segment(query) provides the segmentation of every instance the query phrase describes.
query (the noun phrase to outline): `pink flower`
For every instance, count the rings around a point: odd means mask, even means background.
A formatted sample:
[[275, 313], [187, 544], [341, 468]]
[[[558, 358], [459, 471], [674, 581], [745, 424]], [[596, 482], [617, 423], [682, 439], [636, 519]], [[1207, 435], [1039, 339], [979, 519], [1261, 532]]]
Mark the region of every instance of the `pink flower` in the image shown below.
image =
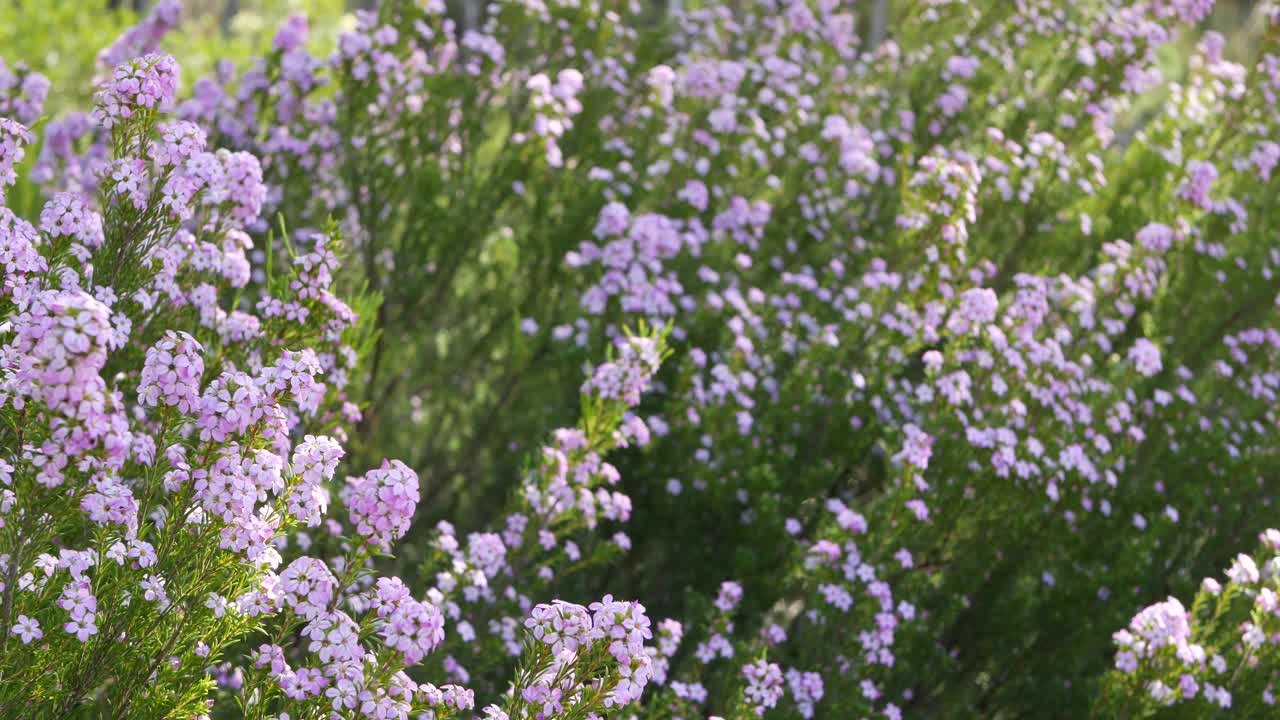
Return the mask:
[[25, 615], [18, 615], [10, 632], [20, 638], [24, 645], [29, 643], [33, 640], [42, 638], [43, 634], [38, 621]]

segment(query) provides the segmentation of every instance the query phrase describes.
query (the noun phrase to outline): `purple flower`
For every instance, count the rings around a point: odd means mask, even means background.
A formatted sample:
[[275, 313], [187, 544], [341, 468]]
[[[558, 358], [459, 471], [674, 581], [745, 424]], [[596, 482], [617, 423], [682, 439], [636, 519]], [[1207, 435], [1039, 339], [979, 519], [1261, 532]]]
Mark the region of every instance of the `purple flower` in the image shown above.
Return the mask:
[[102, 84], [95, 96], [94, 120], [104, 129], [111, 130], [129, 121], [139, 112], [163, 110], [172, 104], [177, 92], [179, 67], [173, 56], [150, 54], [117, 65], [109, 79]]
[[744, 692], [748, 703], [757, 716], [763, 716], [766, 711], [776, 706], [784, 692], [782, 671], [778, 665], [759, 659], [743, 667], [742, 674], [747, 678], [747, 686]]
[[1151, 377], [1160, 372], [1162, 368], [1161, 355], [1159, 350], [1155, 345], [1145, 338], [1139, 338], [1128, 351], [1128, 358], [1138, 372], [1145, 377]]
[[204, 370], [201, 345], [186, 332], [166, 331], [163, 338], [148, 349], [138, 388], [139, 401], [152, 407], [162, 404], [172, 407], [185, 414], [194, 412], [198, 404], [201, 388], [201, 380]]
[[5, 200], [5, 188], [14, 184], [17, 178], [15, 168], [22, 160], [25, 154], [24, 146], [32, 142], [35, 136], [22, 124], [14, 120], [4, 117], [0, 117], [0, 204]]
[[348, 479], [344, 497], [357, 532], [382, 549], [389, 550], [394, 541], [404, 536], [410, 525], [420, 497], [418, 476], [400, 460], [384, 461], [382, 467], [370, 471], [363, 476]]

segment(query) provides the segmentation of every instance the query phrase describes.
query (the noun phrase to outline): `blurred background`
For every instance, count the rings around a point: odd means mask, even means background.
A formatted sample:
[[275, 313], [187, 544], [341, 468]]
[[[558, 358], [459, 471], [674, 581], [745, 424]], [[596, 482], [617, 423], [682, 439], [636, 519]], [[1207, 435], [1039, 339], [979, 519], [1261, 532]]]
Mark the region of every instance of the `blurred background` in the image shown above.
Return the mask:
[[[147, 12], [157, 0], [9, 0], [0, 3], [0, 46], [6, 59], [22, 59], [50, 78], [55, 93], [46, 107], [54, 118], [70, 106], [80, 106], [89, 95], [96, 54], [104, 44]], [[184, 0], [183, 24], [166, 39], [165, 46], [183, 62], [183, 78], [188, 83], [210, 71], [216, 58], [245, 59], [267, 45], [280, 21], [291, 13], [304, 12], [311, 18], [312, 42], [318, 50], [334, 44], [342, 31], [354, 26], [356, 12], [376, 5], [378, 0]], [[1249, 30], [1244, 24], [1256, 0], [1219, 0], [1207, 26], [1229, 35], [1228, 52], [1247, 47]], [[891, 5], [905, 0], [844, 0], [856, 6], [871, 44], [877, 44], [886, 34], [885, 26]], [[475, 27], [484, 16], [485, 0], [446, 0], [450, 16], [463, 28]], [[655, 13], [708, 4], [702, 0], [645, 0]], [[1174, 70], [1181, 58], [1174, 52], [1168, 59]]]

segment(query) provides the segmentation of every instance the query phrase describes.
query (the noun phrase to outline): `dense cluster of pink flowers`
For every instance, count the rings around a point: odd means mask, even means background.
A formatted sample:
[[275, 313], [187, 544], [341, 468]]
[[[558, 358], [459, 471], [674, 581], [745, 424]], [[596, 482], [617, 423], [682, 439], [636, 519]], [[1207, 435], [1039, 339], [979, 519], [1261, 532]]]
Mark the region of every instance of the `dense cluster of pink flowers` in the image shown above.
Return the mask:
[[403, 537], [411, 522], [420, 497], [418, 476], [399, 460], [384, 463], [382, 467], [369, 471], [365, 476], [348, 479], [343, 503], [349, 508], [356, 532], [384, 550], [389, 550], [395, 541]]
[[[351, 344], [359, 315], [331, 290], [338, 261], [336, 237], [304, 233], [285, 275], [269, 278], [257, 303], [227, 307], [227, 299], [251, 280], [251, 236], [267, 194], [258, 160], [250, 153], [207, 149], [205, 131], [189, 122], [160, 122], [175, 101], [179, 65], [171, 56], [150, 54], [121, 63], [99, 86], [90, 120], [113, 150], [78, 191], [53, 191], [35, 227], [3, 206], [5, 343], [0, 355], [0, 396], [9, 426], [3, 472], [0, 637], [5, 638], [4, 703], [57, 704], [65, 714], [91, 702], [203, 717], [209, 706], [206, 667], [240, 706], [288, 716], [322, 707], [379, 718], [466, 712], [475, 704], [470, 690], [413, 681], [403, 670], [420, 664], [446, 638], [442, 596], [419, 598], [398, 577], [373, 578], [372, 553], [389, 551], [408, 529], [421, 496], [417, 473], [398, 460], [348, 479], [339, 497], [358, 543], [327, 562], [286, 540], [296, 525], [321, 526], [340, 536], [343, 524], [326, 518], [346, 425], [359, 417], [344, 391], [358, 354]], [[610, 685], [608, 697], [594, 698], [590, 683], [575, 690], [584, 708], [635, 703], [648, 678], [648, 621], [639, 605], [606, 599], [595, 605], [589, 643], [604, 642], [617, 671], [597, 670], [592, 683]], [[645, 389], [663, 353], [654, 338], [641, 337], [623, 355], [646, 363], [640, 372], [621, 367], [624, 386], [586, 390], [615, 424]], [[18, 120], [3, 119], [5, 187], [33, 136]], [[487, 534], [472, 544], [468, 559], [491, 578], [503, 567], [504, 539]], [[255, 631], [272, 637], [239, 663], [232, 649]], [[605, 515], [620, 502], [604, 494]], [[148, 44], [149, 30], [126, 42]], [[23, 93], [38, 95], [39, 84], [27, 82]], [[308, 433], [330, 427], [337, 437]]]
[[649, 619], [645, 616], [643, 606], [633, 602], [617, 602], [609, 595], [589, 608], [561, 601], [536, 606], [524, 624], [535, 640], [550, 648], [553, 659], [546, 670], [519, 689], [521, 699], [532, 706], [540, 717], [553, 717], [565, 711], [565, 707], [580, 704], [584, 698], [573, 696], [585, 690], [574, 686], [582, 682], [580, 678], [565, 677], [564, 667], [583, 663], [584, 656], [603, 653], [617, 663], [619, 677], [608, 690], [603, 702], [605, 708], [622, 707], [638, 701], [652, 674], [652, 660], [644, 644], [652, 637]]
[[1251, 555], [1238, 554], [1225, 574], [1227, 583], [1205, 577], [1190, 611], [1176, 597], [1141, 609], [1126, 628], [1113, 634], [1116, 647], [1114, 686], [1129, 688], [1114, 695], [1128, 701], [1128, 707], [1188, 705], [1206, 712], [1233, 707], [1233, 692], [1257, 693], [1256, 697], [1245, 696], [1246, 706], [1256, 700], [1258, 708], [1276, 705], [1274, 678], [1268, 668], [1269, 649], [1280, 637], [1280, 598], [1274, 586], [1274, 556], [1280, 548], [1280, 531], [1269, 529], [1260, 536], [1262, 547], [1257, 560]]

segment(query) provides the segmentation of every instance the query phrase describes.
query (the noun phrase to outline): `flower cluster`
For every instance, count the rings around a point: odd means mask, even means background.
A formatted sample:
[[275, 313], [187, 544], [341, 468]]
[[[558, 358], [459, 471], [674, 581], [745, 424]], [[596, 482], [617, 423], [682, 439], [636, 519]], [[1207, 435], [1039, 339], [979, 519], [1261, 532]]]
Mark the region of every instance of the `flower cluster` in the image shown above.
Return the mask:
[[41, 116], [50, 88], [49, 80], [43, 75], [32, 70], [23, 63], [9, 66], [0, 58], [0, 118], [6, 118], [27, 126], [34, 124]]
[[4, 200], [4, 190], [15, 183], [17, 179], [15, 168], [25, 156], [25, 146], [32, 142], [34, 136], [24, 125], [8, 117], [0, 116], [0, 201]]
[[1277, 593], [1274, 556], [1280, 549], [1280, 531], [1268, 529], [1259, 537], [1262, 547], [1257, 557], [1239, 553], [1225, 573], [1226, 583], [1205, 577], [1190, 611], [1176, 597], [1147, 607], [1134, 616], [1127, 629], [1115, 632], [1115, 670], [1109, 678], [1100, 705], [1116, 713], [1126, 708], [1157, 709], [1183, 707], [1202, 713], [1235, 707], [1265, 713], [1276, 702], [1271, 648], [1280, 636], [1280, 597]]
[[419, 484], [417, 474], [398, 460], [384, 463], [382, 467], [370, 471], [363, 476], [348, 479], [343, 499], [350, 512], [350, 518], [357, 532], [382, 549], [389, 550], [393, 543], [403, 537], [411, 522], [419, 499]]
[[[0, 631], [23, 649], [5, 652], [3, 706], [49, 706], [58, 714], [75, 714], [94, 701], [121, 712], [203, 713], [209, 700], [203, 669], [267, 615], [284, 607], [301, 607], [316, 644], [347, 648], [333, 605], [342, 589], [323, 561], [301, 556], [278, 577], [272, 571], [283, 562], [278, 542], [299, 519], [319, 521], [325, 489], [343, 452], [333, 439], [309, 437], [295, 449], [293, 438], [312, 423], [328, 423], [342, 395], [317, 379], [337, 367], [316, 355], [322, 342], [345, 344], [356, 314], [300, 267], [278, 278], [282, 291], [308, 313], [275, 320], [224, 307], [229, 291], [245, 286], [251, 242], [242, 229], [257, 221], [262, 184], [256, 159], [242, 153], [207, 152], [199, 129], [158, 123], [177, 91], [177, 64], [171, 57], [150, 55], [119, 65], [97, 94], [93, 122], [119, 139], [111, 167], [93, 193], [53, 192], [39, 213], [38, 227], [0, 206], [5, 251], [0, 414], [6, 419], [0, 549], [5, 595]], [[6, 186], [30, 133], [14, 120], [2, 121]], [[194, 639], [178, 648], [178, 635]]]
[[179, 70], [176, 62], [170, 55], [149, 54], [116, 66], [109, 79], [105, 81], [95, 96], [94, 120], [104, 129], [111, 130], [127, 123], [136, 114], [165, 109], [164, 105], [172, 102], [176, 94]]
[[646, 641], [652, 637], [649, 621], [640, 603], [615, 601], [611, 596], [606, 596], [589, 607], [559, 601], [536, 606], [524, 624], [536, 643], [531, 680], [514, 689], [515, 699], [509, 712], [511, 718], [548, 717], [558, 714], [625, 707], [638, 702], [651, 677], [651, 658], [646, 649]]
[[760, 659], [743, 667], [743, 674], [746, 678], [748, 683], [745, 692], [747, 701], [755, 715], [762, 716], [770, 709], [776, 706], [778, 701], [783, 696], [783, 677], [781, 669], [775, 664]]
[[630, 407], [639, 404], [641, 395], [648, 386], [661, 361], [660, 347], [650, 338], [637, 337], [621, 343], [618, 359], [596, 367], [591, 377], [583, 386], [583, 392], [591, 392], [606, 400], [618, 400]]

